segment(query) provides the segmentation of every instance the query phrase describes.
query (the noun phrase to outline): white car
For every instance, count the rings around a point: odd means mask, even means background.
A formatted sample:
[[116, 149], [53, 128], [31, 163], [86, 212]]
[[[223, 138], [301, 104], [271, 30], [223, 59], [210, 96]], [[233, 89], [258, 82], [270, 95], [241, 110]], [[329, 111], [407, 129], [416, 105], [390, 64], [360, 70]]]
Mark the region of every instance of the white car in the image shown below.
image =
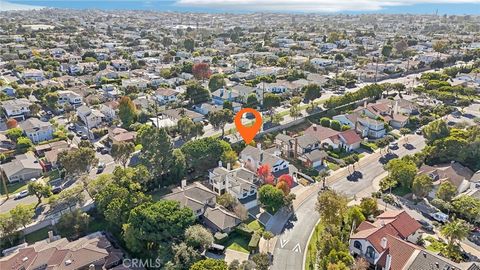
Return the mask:
[[21, 199], [27, 197], [29, 193], [27, 192], [29, 191], [26, 190], [22, 191], [16, 194], [15, 196], [15, 200]]
[[398, 143], [397, 142], [393, 142], [389, 144], [389, 149], [393, 150], [398, 149]]

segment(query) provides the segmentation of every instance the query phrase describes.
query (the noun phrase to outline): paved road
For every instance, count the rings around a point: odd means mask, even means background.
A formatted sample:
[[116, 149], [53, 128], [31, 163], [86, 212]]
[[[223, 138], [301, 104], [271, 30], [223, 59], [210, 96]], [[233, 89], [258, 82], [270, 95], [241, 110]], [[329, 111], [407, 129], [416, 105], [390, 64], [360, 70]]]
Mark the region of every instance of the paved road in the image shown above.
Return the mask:
[[[309, 236], [318, 220], [319, 216], [315, 209], [316, 199], [320, 184], [312, 186], [313, 191], [307, 199], [295, 210], [296, 218], [291, 223], [287, 223], [283, 232], [279, 236], [275, 246], [274, 255], [274, 261], [271, 269], [276, 270], [302, 269], [304, 255]], [[368, 197], [374, 190], [372, 182], [375, 178], [385, 172], [383, 168], [383, 164], [378, 161], [382, 156], [378, 151], [361, 159], [355, 169], [363, 174], [363, 178], [355, 182], [347, 180], [349, 173], [347, 169], [340, 169], [327, 178], [328, 185], [334, 189], [341, 192], [350, 197], [361, 194]], [[399, 144], [400, 148], [392, 152], [399, 156], [402, 156], [420, 151], [426, 145], [423, 137], [416, 135], [408, 135], [408, 142], [416, 148], [409, 150], [405, 149], [402, 145], [405, 139], [401, 139]]]

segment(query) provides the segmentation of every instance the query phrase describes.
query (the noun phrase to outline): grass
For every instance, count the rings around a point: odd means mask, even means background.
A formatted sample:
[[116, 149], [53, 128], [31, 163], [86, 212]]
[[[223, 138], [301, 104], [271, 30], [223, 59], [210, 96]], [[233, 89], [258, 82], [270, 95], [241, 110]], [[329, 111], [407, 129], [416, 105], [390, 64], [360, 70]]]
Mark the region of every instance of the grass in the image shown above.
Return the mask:
[[226, 248], [245, 253], [249, 253], [248, 246], [250, 239], [250, 237], [243, 236], [235, 232], [232, 232], [229, 237], [225, 244]]
[[135, 151], [141, 151], [143, 148], [144, 147], [140, 144], [136, 144], [138, 145], [135, 145]]
[[312, 270], [316, 269], [316, 265], [317, 245], [318, 239], [323, 228], [320, 223], [318, 224], [317, 224], [310, 240], [308, 243], [307, 247], [307, 251], [305, 263], [305, 269], [308, 270]]
[[340, 166], [334, 163], [327, 161], [325, 161], [325, 162], [329, 169], [335, 171], [339, 169], [340, 167]]
[[48, 238], [48, 231], [52, 230], [54, 229], [50, 226], [47, 226], [47, 227], [40, 229], [29, 234], [25, 235], [25, 241], [30, 244], [34, 243], [38, 241], [44, 240], [44, 239]]
[[424, 239], [430, 243], [431, 244], [426, 247], [427, 250], [437, 253], [443, 251], [446, 245], [446, 244], [436, 239], [431, 236], [429, 236]]
[[[14, 183], [11, 184], [7, 184], [7, 189], [10, 195], [11, 194], [15, 194], [21, 191], [26, 190], [28, 185], [28, 181], [23, 181]], [[0, 184], [0, 194], [2, 195], [6, 195], [6, 191], [4, 189], [3, 184]]]
[[263, 229], [264, 227], [259, 221], [250, 217], [249, 220], [246, 221], [248, 228], [249, 228], [254, 231], [256, 231], [260, 229]]

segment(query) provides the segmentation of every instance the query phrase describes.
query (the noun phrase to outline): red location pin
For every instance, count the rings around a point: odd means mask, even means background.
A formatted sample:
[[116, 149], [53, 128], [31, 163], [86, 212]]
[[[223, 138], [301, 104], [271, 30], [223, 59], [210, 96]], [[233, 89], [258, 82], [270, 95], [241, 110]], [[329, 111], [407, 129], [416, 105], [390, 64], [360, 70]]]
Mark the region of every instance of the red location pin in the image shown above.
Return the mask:
[[[236, 127], [240, 134], [243, 138], [246, 144], [249, 144], [254, 138], [256, 136], [262, 125], [262, 118], [260, 113], [254, 109], [250, 108], [244, 108], [237, 113], [235, 117], [235, 123]], [[242, 123], [242, 116], [246, 113], [251, 113], [253, 114], [255, 118], [255, 122], [252, 126], [248, 127], [244, 126]]]

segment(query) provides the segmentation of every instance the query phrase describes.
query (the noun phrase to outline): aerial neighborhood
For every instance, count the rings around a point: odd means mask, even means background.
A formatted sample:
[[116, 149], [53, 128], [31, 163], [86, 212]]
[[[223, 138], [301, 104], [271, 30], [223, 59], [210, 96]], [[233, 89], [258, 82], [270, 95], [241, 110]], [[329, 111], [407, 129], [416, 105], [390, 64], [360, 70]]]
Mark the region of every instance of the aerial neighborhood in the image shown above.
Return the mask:
[[[444, 269], [480, 270], [480, 23], [480, 16], [416, 15], [333, 15], [270, 13], [227, 14], [57, 9], [0, 11], [0, 269], [115, 269], [224, 270], [357, 269], [411, 270]], [[263, 122], [256, 137], [247, 144], [240, 135], [233, 119], [244, 107], [258, 110]], [[249, 127], [259, 120], [249, 113], [240, 116], [242, 125]]]

